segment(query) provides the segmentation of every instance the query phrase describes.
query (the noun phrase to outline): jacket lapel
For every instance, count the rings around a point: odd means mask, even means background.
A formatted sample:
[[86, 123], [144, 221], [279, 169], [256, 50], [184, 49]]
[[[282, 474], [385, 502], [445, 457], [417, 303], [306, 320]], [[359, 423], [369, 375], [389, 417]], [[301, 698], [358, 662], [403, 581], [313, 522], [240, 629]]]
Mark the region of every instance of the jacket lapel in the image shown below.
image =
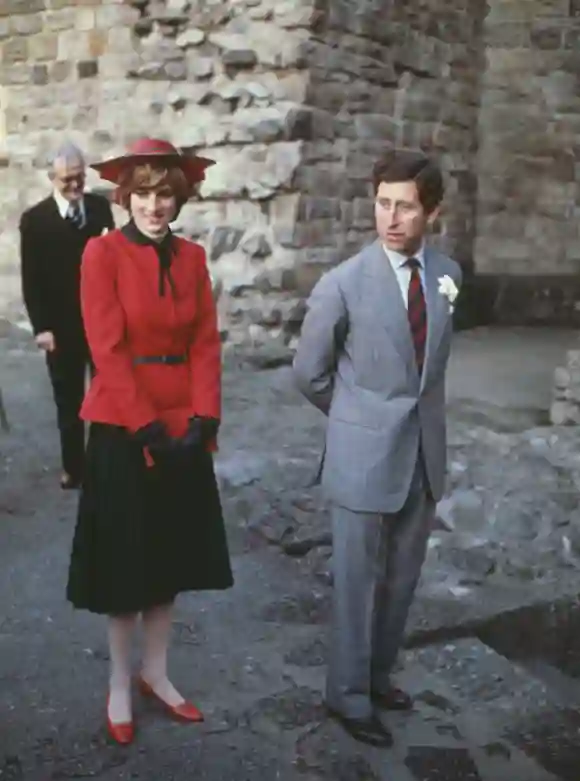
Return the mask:
[[372, 311], [377, 313], [377, 321], [388, 333], [391, 340], [405, 363], [418, 378], [413, 341], [408, 322], [408, 316], [398, 281], [387, 256], [379, 240], [367, 248], [368, 256], [368, 291], [368, 300], [372, 301]]
[[[408, 321], [408, 316], [398, 281], [379, 240], [365, 250], [368, 254], [366, 300], [372, 301], [372, 310], [377, 313], [377, 322], [388, 332], [389, 337], [412, 374], [418, 378], [413, 341]], [[448, 302], [438, 291], [440, 272], [437, 253], [432, 248], [426, 248], [425, 255], [424, 290], [427, 312], [427, 336], [425, 361], [421, 378], [421, 387], [423, 389], [446, 325], [449, 319]]]
[[427, 312], [427, 336], [425, 360], [421, 381], [421, 387], [424, 387], [428, 373], [432, 365], [435, 354], [443, 333], [444, 328], [449, 318], [448, 303], [444, 296], [439, 294], [439, 274], [437, 254], [431, 249], [427, 248], [425, 252], [425, 293]]

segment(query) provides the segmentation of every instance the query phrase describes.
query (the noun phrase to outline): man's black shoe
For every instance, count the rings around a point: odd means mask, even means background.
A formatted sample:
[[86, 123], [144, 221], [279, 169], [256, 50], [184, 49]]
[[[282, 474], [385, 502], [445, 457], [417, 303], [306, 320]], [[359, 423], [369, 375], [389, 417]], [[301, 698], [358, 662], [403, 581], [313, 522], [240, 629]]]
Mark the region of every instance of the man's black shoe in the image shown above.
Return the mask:
[[331, 708], [327, 707], [327, 714], [336, 721], [357, 741], [373, 746], [387, 748], [393, 746], [393, 739], [391, 734], [382, 723], [378, 717], [374, 714], [367, 718], [361, 719], [348, 718], [339, 713]]
[[381, 693], [371, 693], [371, 701], [379, 708], [388, 710], [407, 711], [413, 709], [413, 702], [410, 696], [402, 690], [393, 686], [388, 691]]

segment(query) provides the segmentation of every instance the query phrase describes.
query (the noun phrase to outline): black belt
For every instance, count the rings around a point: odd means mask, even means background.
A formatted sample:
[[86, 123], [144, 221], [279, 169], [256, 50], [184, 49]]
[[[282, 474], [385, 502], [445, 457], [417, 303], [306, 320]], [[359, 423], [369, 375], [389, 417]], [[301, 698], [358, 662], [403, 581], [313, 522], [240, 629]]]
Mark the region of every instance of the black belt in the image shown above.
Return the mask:
[[133, 364], [156, 364], [173, 365], [182, 364], [187, 361], [187, 357], [184, 353], [180, 355], [171, 355], [143, 356], [133, 357]]

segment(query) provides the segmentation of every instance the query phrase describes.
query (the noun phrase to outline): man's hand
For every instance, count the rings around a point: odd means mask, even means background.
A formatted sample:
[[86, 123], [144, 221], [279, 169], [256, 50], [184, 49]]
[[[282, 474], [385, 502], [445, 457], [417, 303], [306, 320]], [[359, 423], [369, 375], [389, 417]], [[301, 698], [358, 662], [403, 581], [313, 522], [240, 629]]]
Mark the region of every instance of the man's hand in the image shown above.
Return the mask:
[[38, 334], [35, 338], [36, 345], [42, 350], [49, 353], [54, 351], [56, 347], [55, 339], [53, 333], [49, 331], [45, 331]]

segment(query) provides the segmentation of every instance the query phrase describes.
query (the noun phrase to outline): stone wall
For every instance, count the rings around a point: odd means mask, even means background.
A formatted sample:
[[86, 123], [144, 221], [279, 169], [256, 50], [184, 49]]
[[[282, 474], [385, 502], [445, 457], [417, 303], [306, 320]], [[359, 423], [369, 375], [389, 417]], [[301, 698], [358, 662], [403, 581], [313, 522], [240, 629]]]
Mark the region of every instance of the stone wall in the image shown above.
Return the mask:
[[224, 328], [231, 341], [259, 342], [265, 334], [288, 343], [299, 326], [303, 299], [322, 270], [348, 256], [373, 236], [369, 178], [373, 162], [387, 144], [419, 146], [441, 158], [449, 181], [446, 208], [436, 239], [487, 287], [492, 308], [498, 302], [498, 281], [525, 273], [574, 273], [580, 258], [575, 177], [576, 143], [580, 115], [574, 71], [580, 22], [568, 0], [441, 0], [428, 4], [421, 0], [128, 0], [0, 0], [0, 202], [3, 218], [0, 240], [0, 311], [19, 306], [16, 229], [19, 212], [48, 191], [43, 165], [48, 151], [66, 136], [80, 143], [94, 159], [122, 150], [128, 141], [144, 133], [164, 136], [218, 160], [202, 189], [203, 201], [188, 204], [179, 219], [178, 230], [206, 245]]
[[357, 3], [320, 0], [317, 5], [312, 36], [307, 45], [309, 80], [307, 96], [314, 132], [306, 146], [298, 183], [303, 194], [299, 240], [308, 247], [302, 258], [301, 272], [306, 273], [305, 263], [326, 264], [345, 258], [373, 238], [374, 212], [369, 178], [374, 162], [387, 145], [420, 147], [440, 158], [448, 176], [448, 194], [445, 212], [439, 228], [441, 243], [465, 265], [471, 261], [474, 224], [476, 127], [482, 57], [480, 29], [483, 21], [483, 5], [477, 0], [443, 1], [428, 9], [422, 0], [395, 0], [389, 3], [366, 0]]
[[526, 4], [492, 0], [484, 31], [488, 63], [483, 75], [481, 107], [479, 117], [479, 178], [477, 238], [475, 250], [477, 268], [480, 273], [551, 274], [577, 272], [580, 266], [580, 193], [577, 182], [580, 129], [580, 92], [578, 88], [578, 70], [580, 63], [580, 17], [571, 18], [570, 0], [529, 0]]
[[275, 22], [272, 2], [202, 2], [143, 0], [107, 3], [89, 0], [81, 4], [66, 0], [41, 0], [26, 4], [17, 0], [7, 0], [1, 5], [2, 81], [5, 87], [6, 166], [1, 173], [4, 222], [2, 240], [3, 303], [15, 297], [15, 225], [19, 212], [48, 190], [42, 165], [48, 151], [66, 135], [81, 144], [92, 159], [122, 150], [130, 140], [144, 134], [162, 135], [181, 145], [195, 147], [218, 161], [203, 187], [203, 201], [185, 206], [176, 230], [202, 241], [207, 247], [225, 324], [236, 324], [245, 311], [243, 334], [258, 319], [274, 329], [282, 315], [278, 311], [266, 312], [261, 292], [282, 287], [284, 270], [295, 267], [295, 251], [284, 247], [275, 234], [283, 234], [294, 214], [293, 179], [301, 158], [301, 142], [293, 130], [305, 97], [306, 81], [301, 45], [308, 35], [309, 8], [298, 3], [277, 5]]
[[577, 85], [580, 66], [580, 4], [575, 0], [488, 0], [489, 10], [483, 30], [487, 61], [482, 72], [477, 155], [478, 186], [476, 239], [473, 252], [476, 270], [480, 276], [479, 295], [487, 298], [488, 318], [520, 323], [555, 322], [570, 324], [579, 322], [577, 302], [580, 298], [580, 192], [577, 185], [580, 159], [580, 92]]

